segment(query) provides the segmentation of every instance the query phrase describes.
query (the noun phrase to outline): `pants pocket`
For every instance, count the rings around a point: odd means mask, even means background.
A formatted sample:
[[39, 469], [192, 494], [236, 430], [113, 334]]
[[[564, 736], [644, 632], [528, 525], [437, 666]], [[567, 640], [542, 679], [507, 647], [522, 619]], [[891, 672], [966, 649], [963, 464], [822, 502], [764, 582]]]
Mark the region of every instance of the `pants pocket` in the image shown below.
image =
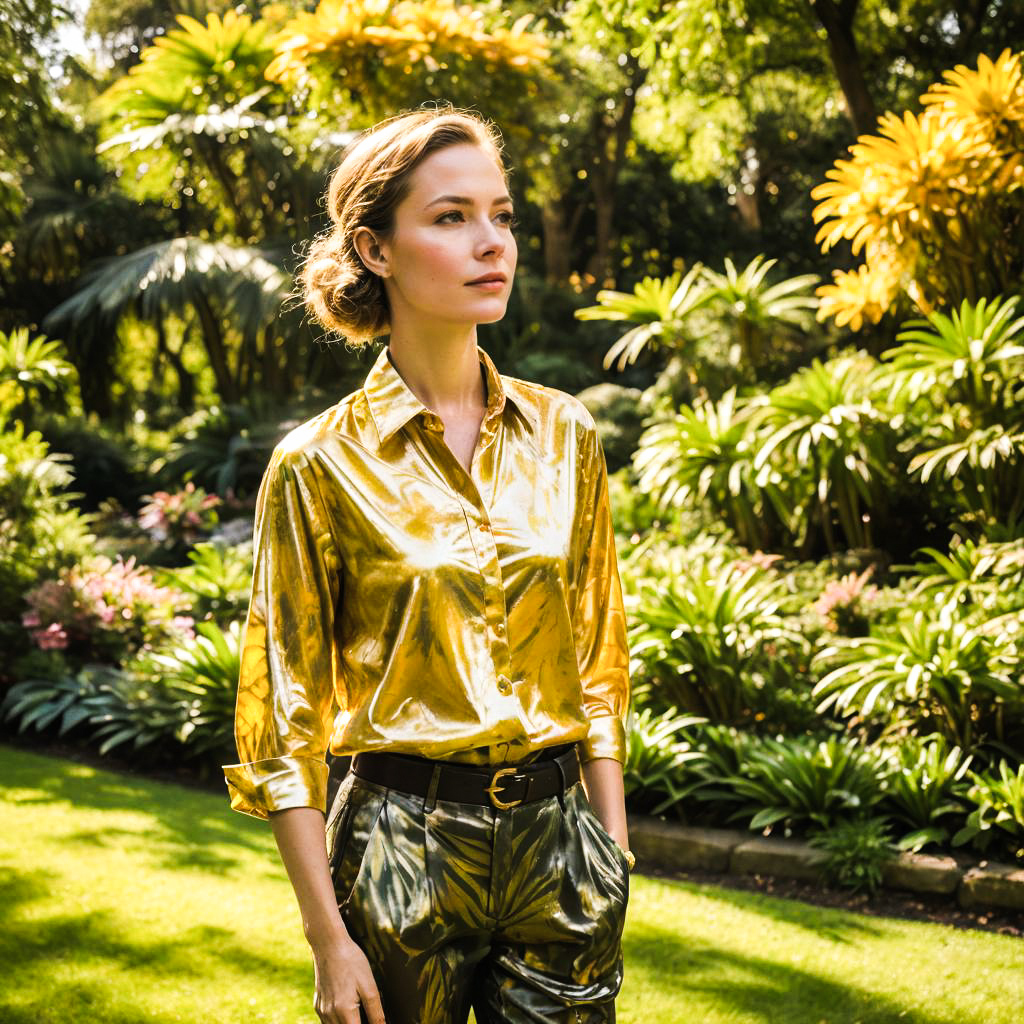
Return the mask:
[[387, 790], [351, 776], [342, 783], [339, 796], [343, 794], [344, 804], [338, 813], [329, 847], [329, 863], [338, 906], [342, 909], [348, 904], [380, 820], [387, 798]]

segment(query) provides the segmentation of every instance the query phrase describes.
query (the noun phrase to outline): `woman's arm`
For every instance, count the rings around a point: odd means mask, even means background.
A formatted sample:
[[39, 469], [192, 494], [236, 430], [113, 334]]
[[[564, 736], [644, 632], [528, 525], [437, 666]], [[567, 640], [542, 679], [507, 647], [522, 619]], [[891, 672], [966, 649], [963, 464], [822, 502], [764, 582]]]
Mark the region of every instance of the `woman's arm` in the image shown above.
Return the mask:
[[629, 850], [629, 846], [625, 806], [622, 767], [621, 763], [612, 758], [600, 757], [590, 760], [582, 765], [584, 784], [589, 800], [595, 812], [608, 832], [624, 850]]
[[324, 814], [314, 807], [294, 807], [268, 814], [276, 842], [299, 904], [305, 934], [313, 955], [315, 974], [315, 1009], [323, 1024], [360, 1024], [360, 1004], [370, 1024], [385, 1024], [379, 993], [366, 956], [349, 935], [339, 913], [328, 863]]

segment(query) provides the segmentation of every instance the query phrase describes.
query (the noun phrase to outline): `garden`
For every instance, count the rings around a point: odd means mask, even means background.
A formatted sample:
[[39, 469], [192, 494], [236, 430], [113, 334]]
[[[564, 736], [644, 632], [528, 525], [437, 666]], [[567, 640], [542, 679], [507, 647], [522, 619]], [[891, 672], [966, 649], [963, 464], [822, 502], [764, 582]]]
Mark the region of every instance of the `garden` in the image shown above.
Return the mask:
[[[293, 279], [307, 241], [323, 228], [321, 197], [340, 150], [362, 129], [402, 109], [439, 99], [492, 116], [503, 131], [519, 225], [519, 268], [508, 315], [480, 329], [480, 343], [503, 372], [577, 394], [601, 427], [631, 634], [632, 701], [625, 766], [627, 805], [636, 816], [794, 839], [819, 849], [828, 885], [870, 895], [880, 887], [884, 865], [904, 851], [1024, 868], [1024, 14], [1003, 3], [572, 0], [555, 4], [324, 0], [318, 4], [90, 3], [74, 15], [47, 0], [0, 5], [0, 798], [25, 834], [2, 905], [15, 916], [6, 962], [19, 982], [11, 1020], [39, 1021], [42, 949], [56, 936], [61, 993], [51, 1019], [104, 1003], [103, 1022], [177, 1019], [163, 1001], [185, 971], [197, 1019], [237, 1020], [212, 988], [212, 968], [161, 922], [168, 885], [182, 893], [191, 935], [220, 943], [256, 1021], [300, 1020], [305, 991], [296, 915], [267, 830], [230, 813], [223, 799], [145, 779], [171, 770], [209, 789], [234, 759], [233, 715], [258, 486], [275, 444], [295, 426], [360, 387], [376, 352], [355, 353], [304, 319]], [[699, 884], [638, 876], [627, 957], [638, 966], [621, 1014], [633, 1020], [1007, 1022], [1020, 1003], [1020, 940], [855, 916]], [[294, 936], [248, 944], [204, 907], [295, 922]], [[130, 778], [28, 752], [63, 745], [136, 772]], [[138, 907], [117, 906], [111, 857], [125, 871], [141, 857]], [[79, 870], [101, 877], [94, 906], [59, 909]], [[904, 956], [922, 964], [917, 994], [891, 977], [891, 961]], [[139, 986], [109, 1002], [126, 963]]]

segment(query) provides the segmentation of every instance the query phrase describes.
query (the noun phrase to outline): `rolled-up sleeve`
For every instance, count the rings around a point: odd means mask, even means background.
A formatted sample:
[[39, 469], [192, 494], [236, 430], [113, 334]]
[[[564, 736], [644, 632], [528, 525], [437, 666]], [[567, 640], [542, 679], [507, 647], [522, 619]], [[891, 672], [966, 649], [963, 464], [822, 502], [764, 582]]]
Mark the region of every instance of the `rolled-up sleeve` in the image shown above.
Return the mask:
[[623, 763], [626, 751], [625, 725], [630, 696], [628, 640], [608, 489], [606, 464], [595, 424], [590, 419], [579, 450], [578, 492], [573, 628], [582, 688], [584, 711], [590, 723], [589, 732], [581, 747], [582, 761], [606, 756]]
[[339, 558], [316, 478], [305, 455], [277, 447], [273, 453], [258, 493], [254, 530], [254, 576], [244, 631], [235, 718], [235, 738], [240, 763], [222, 766], [234, 810], [265, 819], [270, 811], [302, 806], [325, 808], [328, 768], [325, 760], [336, 705], [334, 682], [338, 661], [334, 629], [340, 586]]

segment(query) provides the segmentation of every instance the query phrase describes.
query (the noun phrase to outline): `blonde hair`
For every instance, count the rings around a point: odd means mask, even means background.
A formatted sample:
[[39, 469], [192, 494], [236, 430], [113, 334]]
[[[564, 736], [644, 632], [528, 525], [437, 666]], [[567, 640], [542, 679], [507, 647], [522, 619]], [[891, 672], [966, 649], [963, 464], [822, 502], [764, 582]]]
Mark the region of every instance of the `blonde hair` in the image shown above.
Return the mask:
[[353, 244], [355, 231], [368, 227], [379, 239], [387, 239], [393, 230], [395, 209], [408, 193], [411, 174], [429, 154], [455, 144], [471, 143], [491, 152], [503, 175], [508, 175], [502, 157], [502, 139], [496, 127], [476, 113], [447, 105], [404, 113], [382, 121], [359, 136], [346, 150], [342, 161], [329, 180], [326, 205], [333, 226], [313, 240], [298, 275], [307, 312], [329, 330], [341, 333], [352, 347], [360, 347], [390, 332], [390, 311], [382, 280], [364, 265]]

